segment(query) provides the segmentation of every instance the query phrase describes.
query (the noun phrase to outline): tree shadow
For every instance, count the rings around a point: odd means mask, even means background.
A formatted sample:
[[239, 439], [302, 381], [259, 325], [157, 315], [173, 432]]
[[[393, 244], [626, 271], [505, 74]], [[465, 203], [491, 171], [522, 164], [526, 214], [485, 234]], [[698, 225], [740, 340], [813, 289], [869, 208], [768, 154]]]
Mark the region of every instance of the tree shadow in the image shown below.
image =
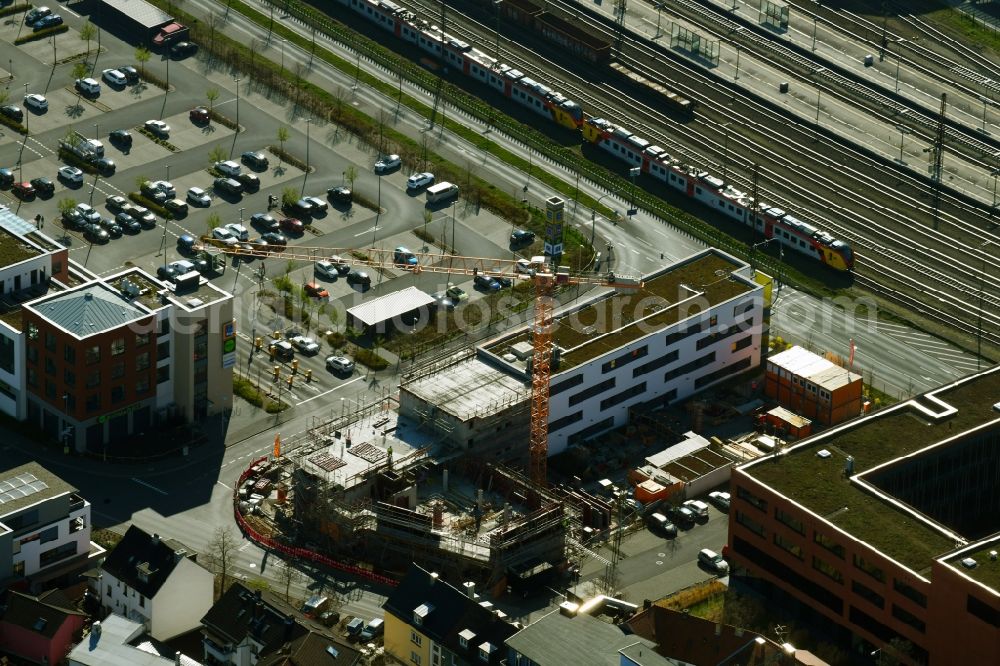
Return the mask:
[[149, 87], [147, 83], [142, 81], [130, 87], [129, 91], [132, 96], [137, 98], [141, 96]]
[[216, 132], [217, 130], [213, 123], [208, 123], [201, 128], [201, 132], [204, 134], [211, 134]]
[[274, 167], [272, 174], [276, 177], [281, 177], [287, 172], [287, 168], [282, 164], [279, 164]]
[[66, 113], [68, 117], [73, 118], [78, 118], [82, 116], [84, 112], [84, 107], [78, 101], [74, 104], [66, 106]]

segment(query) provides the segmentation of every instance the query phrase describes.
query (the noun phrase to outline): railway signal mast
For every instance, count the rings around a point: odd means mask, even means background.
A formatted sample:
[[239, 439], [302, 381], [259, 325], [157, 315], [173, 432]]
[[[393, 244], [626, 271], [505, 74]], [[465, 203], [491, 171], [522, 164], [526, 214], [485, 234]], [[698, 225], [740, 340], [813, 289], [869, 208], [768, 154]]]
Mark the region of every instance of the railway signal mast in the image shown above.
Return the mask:
[[614, 12], [617, 24], [616, 31], [616, 49], [620, 58], [625, 28], [624, 23], [626, 14], [627, 0], [615, 0]]
[[932, 217], [934, 229], [938, 229], [941, 192], [941, 186], [945, 124], [947, 101], [947, 94], [942, 92], [940, 110], [937, 129], [934, 144], [932, 148], [933, 154], [932, 176], [933, 182]]
[[[544, 257], [532, 257], [533, 275], [518, 272], [517, 260], [487, 258], [422, 252], [412, 253], [417, 265], [404, 265], [397, 262], [394, 251], [377, 248], [364, 249], [293, 246], [279, 252], [257, 247], [220, 246], [212, 236], [203, 236], [202, 241], [224, 254], [247, 258], [295, 260], [312, 262], [339, 254], [347, 264], [377, 268], [406, 268], [415, 274], [426, 272], [452, 275], [502, 277], [533, 281], [535, 289], [533, 322], [531, 329], [533, 347], [531, 377], [532, 383], [529, 440], [529, 478], [540, 488], [547, 487], [548, 424], [552, 352], [553, 312], [552, 294], [556, 287], [564, 285], [587, 285], [628, 290], [640, 289], [644, 285], [639, 277], [609, 273], [601, 275], [572, 274], [566, 266], [554, 267], [546, 262]], [[448, 259], [447, 266], [437, 263]]]

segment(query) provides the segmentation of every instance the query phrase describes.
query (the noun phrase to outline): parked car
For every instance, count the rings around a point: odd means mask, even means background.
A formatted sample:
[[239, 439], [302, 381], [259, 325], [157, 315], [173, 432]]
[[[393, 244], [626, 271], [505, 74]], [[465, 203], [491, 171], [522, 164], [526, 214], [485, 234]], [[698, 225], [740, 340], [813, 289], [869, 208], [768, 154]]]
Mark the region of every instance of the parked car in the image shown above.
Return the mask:
[[344, 356], [338, 356], [334, 355], [326, 358], [326, 368], [334, 372], [348, 374], [353, 372], [355, 365], [352, 360]]
[[495, 280], [491, 276], [481, 275], [475, 275], [473, 281], [475, 286], [480, 289], [486, 291], [498, 291], [501, 289], [501, 285]]
[[213, 183], [213, 187], [216, 191], [220, 191], [235, 196], [240, 196], [243, 192], [243, 186], [239, 181], [232, 178], [216, 178]]
[[86, 225], [84, 233], [85, 237], [92, 242], [99, 243], [107, 243], [110, 239], [110, 234], [98, 223], [90, 223]]
[[156, 136], [163, 139], [168, 138], [170, 133], [170, 126], [162, 120], [151, 119], [144, 122], [144, 128]]
[[101, 220], [101, 216], [100, 213], [87, 203], [77, 203], [76, 208], [83, 216], [86, 222], [93, 224], [99, 224]]
[[43, 95], [35, 93], [31, 93], [24, 96], [23, 100], [24, 106], [38, 113], [43, 113], [48, 110], [48, 101]]
[[335, 279], [340, 276], [336, 266], [329, 261], [321, 260], [314, 263], [314, 273], [322, 277], [329, 279]]
[[304, 224], [299, 220], [295, 218], [283, 218], [279, 223], [282, 230], [300, 234], [304, 232]]
[[102, 72], [102, 79], [110, 85], [123, 87], [127, 85], [128, 82], [126, 76], [120, 71], [116, 69], [104, 69]]
[[162, 180], [157, 180], [155, 181], [148, 181], [144, 183], [141, 189], [145, 195], [146, 192], [161, 192], [168, 198], [176, 198], [176, 190], [171, 182]]
[[435, 307], [439, 310], [444, 310], [449, 311], [454, 310], [457, 304], [454, 300], [447, 296], [446, 291], [440, 291], [433, 294], [432, 297], [435, 301]]
[[242, 162], [251, 168], [257, 171], [261, 171], [267, 169], [269, 165], [269, 159], [263, 152], [257, 151], [246, 151], [241, 156]]
[[132, 136], [130, 132], [124, 129], [115, 129], [109, 135], [109, 140], [113, 143], [123, 147], [129, 148], [132, 144]]
[[345, 276], [349, 274], [351, 270], [350, 264], [338, 255], [332, 255], [329, 260], [335, 267], [340, 276]]
[[294, 357], [295, 350], [292, 344], [286, 340], [279, 340], [274, 342], [270, 343], [268, 349], [273, 351], [276, 356], [280, 359], [289, 360]]
[[57, 170], [58, 178], [69, 184], [81, 184], [83, 181], [83, 171], [76, 167], [67, 165], [64, 165]]
[[532, 231], [516, 230], [510, 236], [510, 245], [520, 246], [532, 243], [535, 239], [535, 235]]
[[205, 190], [199, 187], [192, 187], [187, 191], [186, 198], [187, 200], [194, 205], [204, 207], [211, 205], [211, 197]]
[[406, 182], [407, 189], [414, 190], [429, 186], [434, 183], [434, 175], [429, 172], [422, 172], [411, 175]]
[[242, 173], [236, 176], [236, 180], [243, 186], [245, 192], [257, 192], [260, 188], [260, 179], [256, 174], [250, 173]]
[[452, 299], [457, 302], [464, 301], [468, 299], [468, 294], [461, 288], [457, 286], [451, 286], [445, 292], [447, 297]]
[[320, 350], [320, 345], [313, 338], [302, 336], [296, 336], [290, 339], [290, 341], [301, 353], [312, 355], [318, 353]]
[[276, 250], [284, 249], [282, 248], [287, 245], [287, 238], [281, 234], [273, 232], [270, 232], [262, 234], [261, 239], [265, 241], [270, 246], [278, 246]]
[[50, 8], [46, 6], [41, 6], [32, 9], [26, 13], [24, 20], [25, 24], [30, 26], [35, 24], [40, 19], [53, 13]]
[[138, 70], [130, 65], [123, 65], [115, 68], [125, 76], [128, 84], [133, 84], [138, 83], [140, 76]]
[[249, 232], [246, 227], [239, 223], [230, 223], [224, 226], [240, 241], [245, 242], [249, 240]]
[[255, 213], [250, 217], [250, 222], [253, 227], [263, 231], [277, 232], [280, 228], [280, 224], [275, 217], [267, 213]]
[[307, 296], [323, 299], [329, 299], [329, 291], [321, 285], [314, 282], [310, 282], [303, 285]]
[[185, 253], [185, 254], [193, 252], [197, 242], [194, 236], [187, 234], [182, 234], [177, 241], [177, 247], [179, 251]]
[[38, 177], [31, 180], [30, 182], [38, 195], [44, 197], [51, 196], [54, 192], [55, 186], [53, 182], [46, 177]]
[[326, 201], [314, 196], [307, 196], [302, 199], [311, 205], [311, 214], [315, 216], [320, 213], [326, 213], [328, 210], [328, 205]]
[[8, 168], [0, 168], [0, 187], [6, 188], [11, 187], [14, 183], [14, 174], [12, 170]]
[[116, 164], [112, 159], [105, 157], [98, 157], [89, 162], [102, 176], [112, 176], [116, 171]]
[[177, 269], [171, 265], [166, 266], [158, 266], [157, 268], [156, 275], [160, 280], [173, 282], [178, 274]]
[[63, 211], [61, 216], [64, 226], [69, 229], [76, 230], [83, 229], [88, 224], [80, 211], [75, 208], [74, 208]]
[[682, 506], [675, 507], [672, 507], [668, 512], [669, 517], [673, 519], [674, 522], [683, 526], [690, 526], [694, 525], [696, 516], [689, 508]]
[[400, 246], [395, 248], [393, 256], [393, 260], [395, 264], [407, 267], [412, 267], [418, 265], [418, 260], [410, 250], [404, 246]]
[[698, 555], [698, 562], [710, 570], [720, 575], [728, 574], [729, 566], [722, 556], [709, 549], [702, 549]]
[[362, 618], [355, 617], [346, 624], [346, 633], [350, 636], [358, 636], [364, 628], [365, 624]]
[[35, 199], [36, 194], [33, 186], [28, 182], [20, 182], [12, 185], [12, 190], [13, 194], [22, 200], [26, 201]]
[[720, 509], [720, 510], [728, 512], [730, 507], [731, 499], [729, 492], [719, 491], [713, 491], [708, 494], [708, 499]]
[[187, 202], [180, 199], [168, 199], [163, 204], [164, 208], [171, 213], [175, 217], [185, 216], [188, 213], [189, 209]]
[[347, 276], [347, 283], [353, 285], [370, 286], [371, 280], [367, 272], [354, 269], [350, 271]]
[[709, 517], [708, 505], [698, 500], [688, 500], [682, 503], [682, 506], [688, 508], [695, 516], [696, 520], [703, 521], [707, 521]]
[[676, 537], [678, 532], [676, 525], [670, 522], [668, 518], [661, 513], [656, 512], [651, 514], [648, 519], [648, 522], [651, 530], [662, 534], [670, 538]]
[[185, 58], [197, 52], [198, 48], [194, 42], [182, 41], [171, 46], [170, 51], [170, 55], [175, 58]]
[[34, 31], [39, 31], [44, 29], [62, 25], [64, 21], [60, 14], [52, 14], [38, 19], [33, 28]]
[[208, 109], [199, 105], [189, 111], [189, 121], [196, 123], [206, 123], [210, 121], [210, 114]]
[[213, 166], [216, 171], [227, 177], [236, 178], [241, 172], [241, 167], [239, 163], [229, 160], [215, 162]]
[[374, 169], [376, 173], [385, 173], [398, 168], [401, 166], [401, 159], [399, 155], [393, 154], [383, 156], [375, 162]]
[[363, 642], [371, 641], [376, 637], [382, 634], [384, 622], [382, 618], [374, 618], [364, 628], [359, 635], [359, 640]]
[[116, 212], [123, 211], [125, 207], [129, 205], [128, 201], [125, 197], [118, 195], [111, 195], [106, 198], [105, 204], [109, 211]]
[[23, 121], [24, 116], [23, 111], [21, 108], [15, 105], [4, 105], [0, 107], [0, 114], [17, 122]]
[[220, 243], [219, 244], [229, 246], [237, 246], [239, 241], [228, 228], [221, 227], [217, 227], [212, 230], [212, 238]]
[[311, 202], [310, 202], [304, 198], [300, 198], [290, 207], [292, 213], [304, 217], [311, 216], [313, 208]]
[[329, 199], [336, 204], [349, 205], [352, 201], [352, 192], [350, 188], [343, 186], [328, 188], [327, 193]]
[[126, 212], [138, 221], [145, 229], [153, 229], [156, 225], [156, 218], [150, 210], [142, 206], [133, 205], [123, 210]]
[[99, 95], [101, 90], [99, 82], [92, 78], [89, 77], [75, 80], [75, 86], [78, 91], [84, 95], [95, 96]]
[[115, 216], [115, 222], [127, 233], [138, 233], [142, 228], [139, 222], [126, 213], [122, 212]]
[[116, 223], [112, 218], [101, 218], [100, 224], [109, 234], [111, 238], [117, 238], [122, 236], [123, 230], [121, 226]]

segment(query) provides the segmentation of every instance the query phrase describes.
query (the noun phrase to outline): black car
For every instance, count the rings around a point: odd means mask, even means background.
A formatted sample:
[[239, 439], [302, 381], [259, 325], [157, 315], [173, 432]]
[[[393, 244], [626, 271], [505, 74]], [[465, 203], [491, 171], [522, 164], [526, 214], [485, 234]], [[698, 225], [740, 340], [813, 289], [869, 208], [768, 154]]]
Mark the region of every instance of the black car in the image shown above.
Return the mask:
[[259, 190], [260, 186], [260, 179], [255, 174], [249, 173], [242, 173], [235, 178], [243, 185], [245, 192], [255, 192]]
[[77, 230], [85, 228], [87, 225], [82, 213], [76, 208], [72, 208], [62, 212], [62, 220], [65, 227], [72, 230]]
[[24, 20], [25, 24], [29, 25], [33, 25], [40, 19], [53, 13], [50, 8], [43, 6], [41, 7], [33, 8], [25, 15]]
[[169, 281], [173, 281], [177, 274], [177, 270], [171, 265], [166, 265], [157, 267], [157, 276], [160, 280]]
[[232, 178], [216, 178], [213, 184], [215, 190], [230, 194], [232, 196], [241, 196], [244, 188], [241, 182]]
[[345, 186], [339, 186], [328, 189], [327, 193], [330, 200], [336, 204], [350, 204], [352, 201], [352, 193], [351, 189]]
[[115, 68], [124, 75], [128, 84], [134, 84], [139, 82], [139, 73], [133, 66], [127, 65], [123, 65]]
[[264, 153], [257, 151], [247, 151], [242, 154], [241, 157], [242, 162], [254, 170], [261, 171], [268, 168], [270, 162]]
[[308, 200], [301, 198], [289, 207], [292, 213], [300, 217], [308, 218], [313, 213], [314, 207]]
[[109, 234], [112, 238], [117, 238], [122, 236], [123, 230], [121, 226], [114, 220], [109, 218], [102, 218], [101, 225]]
[[138, 221], [126, 213], [122, 212], [116, 215], [115, 219], [115, 223], [119, 225], [122, 229], [124, 231], [128, 233], [138, 233], [142, 228]]
[[370, 286], [371, 280], [367, 272], [356, 270], [352, 270], [347, 276], [347, 283], [352, 285], [356, 284], [364, 286]]
[[45, 197], [51, 196], [54, 192], [55, 186], [51, 180], [45, 177], [39, 177], [31, 180], [30, 183], [35, 189], [38, 195]]
[[274, 245], [283, 246], [287, 245], [287, 238], [280, 234], [273, 232], [270, 232], [262, 234], [261, 239], [265, 241], [270, 245]]
[[23, 110], [19, 107], [15, 105], [4, 105], [0, 107], [0, 114], [9, 118], [20, 123], [23, 119]]
[[0, 187], [7, 188], [11, 187], [13, 184], [15, 179], [14, 174], [12, 170], [7, 168], [0, 168]]
[[535, 235], [533, 232], [521, 230], [515, 230], [510, 237], [510, 245], [524, 245], [532, 243], [535, 239]]
[[513, 281], [511, 278], [504, 276], [493, 276], [494, 281], [500, 284], [501, 288], [509, 288], [513, 285]]
[[170, 48], [170, 56], [177, 58], [183, 58], [194, 54], [198, 49], [197, 45], [192, 42], [183, 41], [175, 44]]
[[115, 129], [109, 135], [109, 140], [114, 144], [125, 147], [131, 147], [132, 143], [132, 137], [131, 133], [124, 129]]
[[44, 29], [62, 25], [64, 22], [63, 18], [59, 15], [49, 15], [38, 19], [34, 25], [34, 31], [39, 31]]
[[278, 232], [280, 225], [279, 221], [272, 215], [264, 213], [256, 213], [251, 216], [250, 221], [251, 225], [258, 229], [267, 232]]
[[100, 224], [92, 223], [85, 226], [85, 235], [87, 239], [93, 242], [106, 243], [110, 238], [108, 231], [103, 228]]
[[101, 175], [108, 176], [113, 175], [116, 170], [116, 165], [114, 161], [105, 157], [100, 157], [91, 161], [91, 165], [95, 167]]

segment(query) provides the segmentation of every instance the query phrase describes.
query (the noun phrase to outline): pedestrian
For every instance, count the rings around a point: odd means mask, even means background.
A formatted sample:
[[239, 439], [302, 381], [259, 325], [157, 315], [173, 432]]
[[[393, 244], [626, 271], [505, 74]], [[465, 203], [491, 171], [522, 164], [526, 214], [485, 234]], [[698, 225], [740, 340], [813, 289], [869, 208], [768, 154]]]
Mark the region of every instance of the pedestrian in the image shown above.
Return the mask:
[[36, 228], [40, 229], [40, 225], [41, 215], [37, 213], [34, 219], [36, 226]]

